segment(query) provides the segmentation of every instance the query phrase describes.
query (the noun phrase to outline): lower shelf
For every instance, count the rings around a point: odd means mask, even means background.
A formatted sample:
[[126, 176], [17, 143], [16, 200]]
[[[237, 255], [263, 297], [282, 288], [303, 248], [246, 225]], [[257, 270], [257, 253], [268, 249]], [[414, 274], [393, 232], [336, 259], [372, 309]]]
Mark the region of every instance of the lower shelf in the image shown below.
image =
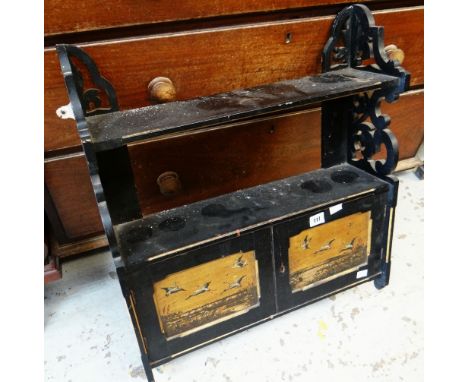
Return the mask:
[[342, 200], [377, 192], [383, 192], [388, 189], [387, 183], [348, 164], [342, 164], [242, 190], [159, 213], [146, 216], [141, 219], [115, 226], [121, 256], [129, 267], [180, 251], [199, 246], [224, 237], [233, 237], [247, 230], [258, 229], [272, 223], [281, 221], [292, 215], [317, 208], [326, 204], [338, 203]]

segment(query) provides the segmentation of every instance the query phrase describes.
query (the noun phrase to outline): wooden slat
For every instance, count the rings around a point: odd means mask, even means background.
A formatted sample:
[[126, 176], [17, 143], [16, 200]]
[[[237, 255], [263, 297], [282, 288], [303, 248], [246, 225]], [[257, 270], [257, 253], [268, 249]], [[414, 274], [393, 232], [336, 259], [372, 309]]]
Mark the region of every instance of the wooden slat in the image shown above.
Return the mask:
[[82, 240], [74, 241], [67, 244], [61, 245], [55, 240], [51, 239], [51, 253], [55, 256], [61, 259], [63, 258], [77, 255], [103, 248], [107, 247], [108, 243], [107, 238], [103, 235], [99, 235], [99, 232], [95, 233], [99, 236], [95, 236]]
[[[266, 182], [298, 174], [318, 168], [320, 164], [320, 110], [313, 110], [282, 118], [219, 130], [132, 146], [130, 150], [142, 210], [147, 214]], [[45, 179], [67, 234], [72, 238], [103, 232], [83, 155], [79, 154], [74, 156], [47, 162], [45, 166]], [[401, 159], [414, 157], [423, 138], [423, 111], [424, 91], [418, 90], [402, 95], [399, 101], [393, 104], [384, 104], [382, 109], [392, 117], [391, 127], [399, 140]], [[156, 180], [161, 173], [172, 170], [179, 174], [183, 189], [179, 195], [169, 198], [161, 194]]]
[[45, 0], [44, 5], [45, 21], [44, 25], [45, 35], [49, 35], [88, 31], [116, 27], [158, 23], [238, 14], [264, 12], [297, 8], [351, 3], [356, 1], [348, 0], [260, 0], [250, 1], [228, 0], [186, 0], [175, 3], [171, 0], [115, 0], [110, 3], [104, 3], [99, 0], [84, 0], [80, 1], [64, 0]]
[[[146, 89], [149, 81], [157, 76], [168, 76], [176, 86], [178, 100], [182, 100], [309, 75], [320, 73], [320, 54], [327, 39], [333, 17], [316, 17], [290, 21], [283, 21], [197, 31], [186, 33], [176, 33], [83, 45], [85, 49], [96, 61], [102, 72], [115, 86], [122, 110], [150, 105]], [[404, 66], [412, 75], [411, 85], [423, 84], [423, 7], [414, 7], [375, 12], [376, 23], [385, 27], [385, 40], [387, 44], [394, 43], [404, 50], [406, 57]], [[73, 120], [60, 120], [55, 113], [57, 108], [69, 102], [54, 49], [46, 49], [44, 58], [45, 74], [45, 152], [79, 146], [79, 141]], [[292, 40], [289, 44], [285, 42], [286, 33], [291, 33]]]
[[65, 158], [50, 161], [46, 161], [44, 176], [50, 194], [67, 236], [71, 239], [77, 239], [89, 235], [94, 235], [99, 232], [103, 231], [101, 221], [89, 177], [87, 166], [83, 154]]

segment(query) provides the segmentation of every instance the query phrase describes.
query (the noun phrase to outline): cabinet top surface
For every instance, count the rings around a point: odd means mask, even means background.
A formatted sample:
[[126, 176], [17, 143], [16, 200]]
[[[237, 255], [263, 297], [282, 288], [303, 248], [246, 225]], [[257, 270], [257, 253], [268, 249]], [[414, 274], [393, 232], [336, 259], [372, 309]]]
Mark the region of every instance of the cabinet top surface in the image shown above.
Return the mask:
[[224, 238], [280, 221], [287, 217], [342, 202], [345, 199], [386, 191], [388, 187], [387, 183], [351, 165], [344, 164], [303, 174], [250, 188], [143, 217], [144, 218], [115, 226], [121, 254], [128, 265], [136, 265], [145, 261], [198, 246], [213, 241]]

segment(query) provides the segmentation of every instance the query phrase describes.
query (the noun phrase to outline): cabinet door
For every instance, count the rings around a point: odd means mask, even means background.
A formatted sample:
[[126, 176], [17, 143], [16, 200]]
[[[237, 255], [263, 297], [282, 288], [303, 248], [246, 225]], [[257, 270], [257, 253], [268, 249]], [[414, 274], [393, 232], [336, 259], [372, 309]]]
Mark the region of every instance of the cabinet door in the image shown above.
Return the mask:
[[275, 307], [271, 239], [271, 231], [267, 229], [246, 234], [170, 257], [154, 263], [129, 277], [129, 287], [136, 301], [136, 308], [142, 330], [142, 334], [146, 339], [151, 360], [156, 362], [176, 353], [180, 353], [239, 330], [266, 318], [275, 313]]
[[383, 227], [385, 211], [385, 200], [383, 195], [377, 195], [343, 203], [304, 215], [279, 224], [274, 227], [278, 300], [279, 311], [283, 311], [313, 300], [376, 276], [379, 274], [383, 243]]

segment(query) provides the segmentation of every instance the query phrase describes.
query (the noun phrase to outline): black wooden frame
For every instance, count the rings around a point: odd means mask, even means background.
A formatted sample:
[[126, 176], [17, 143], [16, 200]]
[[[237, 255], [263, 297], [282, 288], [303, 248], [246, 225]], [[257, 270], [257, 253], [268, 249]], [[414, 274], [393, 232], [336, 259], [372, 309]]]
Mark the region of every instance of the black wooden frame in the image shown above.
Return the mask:
[[[350, 5], [337, 15], [322, 54], [323, 74], [317, 81], [323, 85], [320, 97], [299, 93], [282, 97], [274, 84], [256, 88], [254, 92], [266, 93], [274, 88], [273, 99], [267, 95], [268, 107], [262, 107], [261, 101], [248, 111], [237, 110], [210, 121], [194, 120], [169, 131], [186, 131], [258, 116], [290, 111], [292, 107], [306, 107], [313, 101], [322, 103], [322, 167], [326, 168], [349, 163], [386, 182], [387, 188], [358, 198], [352, 195], [342, 202], [345, 207], [341, 215], [327, 216], [330, 221], [340, 216], [365, 208], [371, 209], [374, 222], [372, 241], [372, 253], [369, 259], [369, 276], [359, 280], [351, 273], [292, 296], [284, 272], [287, 261], [284, 257], [285, 240], [293, 233], [304, 228], [306, 219], [316, 208], [286, 216], [281, 222], [265, 223], [261, 228], [248, 230], [237, 236], [232, 236], [167, 255], [158, 259], [142, 261], [129, 267], [120, 249], [117, 225], [131, 221], [137, 221], [142, 218], [127, 146], [129, 138], [114, 132], [111, 140], [101, 134], [97, 143], [95, 134], [100, 122], [118, 111], [117, 95], [112, 85], [100, 72], [93, 60], [81, 49], [72, 45], [58, 45], [57, 50], [70, 101], [70, 107], [80, 136], [99, 210], [105, 231], [116, 266], [123, 293], [127, 301], [142, 355], [143, 364], [149, 381], [153, 380], [151, 367], [166, 362], [176, 356], [334, 293], [373, 279], [378, 289], [388, 285], [390, 272], [390, 254], [398, 186], [398, 181], [390, 175], [398, 160], [398, 143], [389, 128], [390, 118], [380, 113], [380, 101], [393, 102], [399, 94], [408, 89], [409, 75], [398, 62], [389, 60], [383, 49], [383, 28], [375, 26], [372, 14], [365, 5]], [[262, 291], [261, 306], [245, 314], [178, 339], [167, 341], [159, 329], [152, 297], [152, 283], [169, 273], [227, 255], [227, 249], [251, 249], [252, 243], [259, 263], [259, 273]], [[356, 86], [331, 97], [323, 92], [328, 81], [333, 81], [333, 71], [338, 74], [334, 81], [350, 81], [346, 74], [382, 78], [367, 88]], [[372, 160], [383, 144], [386, 149], [386, 160]], [[139, 137], [143, 139], [162, 134], [161, 130], [142, 132]], [[93, 87], [84, 89], [87, 82], [93, 82]], [[231, 96], [239, 100], [239, 93], [232, 92]], [[362, 65], [373, 58], [373, 65]], [[156, 105], [152, 112], [156, 116], [159, 109]], [[300, 81], [293, 82], [294, 86], [302, 86]], [[184, 107], [182, 103], [168, 108]], [[64, 116], [68, 113], [65, 108], [60, 111]], [[313, 77], [303, 79], [305, 85]], [[199, 102], [209, 102], [209, 96]], [[331, 196], [330, 203], [337, 203]], [[83, 66], [87, 73], [80, 71]], [[105, 103], [100, 95], [105, 95]]]

